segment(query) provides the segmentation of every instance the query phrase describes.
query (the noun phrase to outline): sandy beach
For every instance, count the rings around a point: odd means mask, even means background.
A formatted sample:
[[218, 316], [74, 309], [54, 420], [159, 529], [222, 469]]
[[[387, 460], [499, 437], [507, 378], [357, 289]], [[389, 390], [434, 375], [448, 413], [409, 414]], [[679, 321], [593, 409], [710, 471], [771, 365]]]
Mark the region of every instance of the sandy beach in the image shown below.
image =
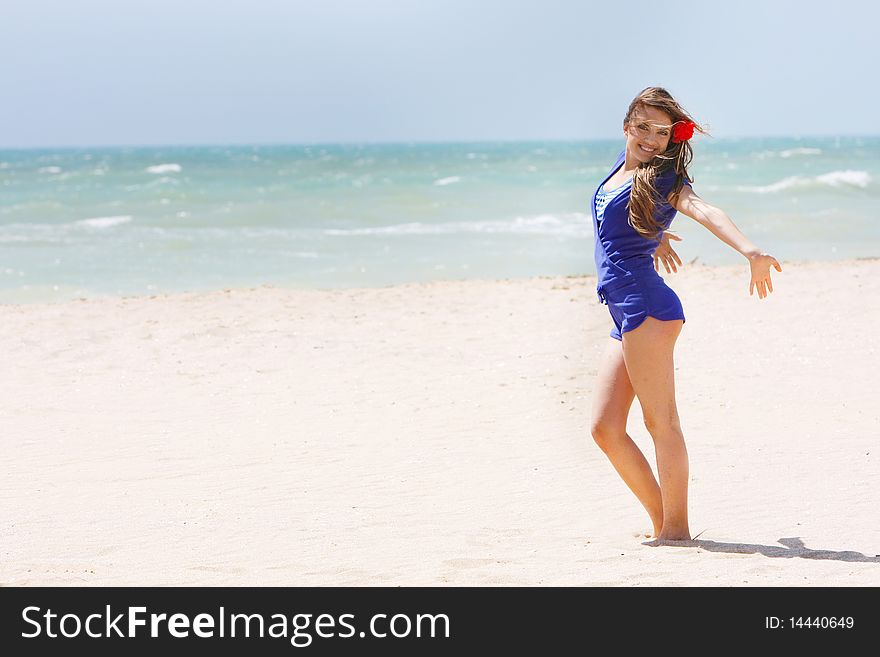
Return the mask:
[[[648, 517], [589, 435], [591, 388], [612, 324], [591, 276], [434, 282], [371, 289], [299, 290], [274, 287], [1, 307], [0, 346], [4, 355], [0, 425], [3, 501], [0, 511], [0, 585], [359, 585], [880, 586], [880, 461], [877, 374], [880, 370], [880, 258], [829, 262], [786, 262], [773, 276], [775, 292], [763, 301], [748, 294], [748, 267], [683, 266], [677, 274], [662, 273], [683, 301], [687, 320], [676, 348], [676, 392], [690, 457], [692, 546], [647, 545]], [[627, 427], [653, 464], [653, 448], [636, 400]]]

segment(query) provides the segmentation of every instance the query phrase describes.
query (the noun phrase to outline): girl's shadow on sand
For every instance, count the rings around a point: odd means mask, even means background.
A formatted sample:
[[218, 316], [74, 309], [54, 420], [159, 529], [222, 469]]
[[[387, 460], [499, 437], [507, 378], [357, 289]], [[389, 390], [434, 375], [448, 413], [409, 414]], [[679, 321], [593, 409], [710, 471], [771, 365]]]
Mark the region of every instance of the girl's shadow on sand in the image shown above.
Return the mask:
[[767, 557], [784, 558], [797, 558], [831, 560], [854, 562], [880, 563], [880, 555], [869, 556], [855, 551], [816, 550], [807, 548], [799, 537], [792, 538], [782, 538], [777, 541], [784, 547], [767, 545], [740, 543], [727, 543], [708, 540], [675, 541], [663, 540], [654, 540], [642, 543], [647, 546], [696, 547], [713, 552], [746, 554], [759, 553]]

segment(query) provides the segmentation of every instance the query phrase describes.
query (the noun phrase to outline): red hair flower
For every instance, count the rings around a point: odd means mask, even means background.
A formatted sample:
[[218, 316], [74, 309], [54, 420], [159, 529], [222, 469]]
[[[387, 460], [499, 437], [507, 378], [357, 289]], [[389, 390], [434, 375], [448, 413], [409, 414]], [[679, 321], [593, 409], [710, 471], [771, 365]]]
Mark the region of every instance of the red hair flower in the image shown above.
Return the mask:
[[673, 137], [672, 142], [677, 143], [689, 140], [693, 136], [695, 125], [695, 123], [691, 121], [680, 121], [675, 124], [673, 128]]

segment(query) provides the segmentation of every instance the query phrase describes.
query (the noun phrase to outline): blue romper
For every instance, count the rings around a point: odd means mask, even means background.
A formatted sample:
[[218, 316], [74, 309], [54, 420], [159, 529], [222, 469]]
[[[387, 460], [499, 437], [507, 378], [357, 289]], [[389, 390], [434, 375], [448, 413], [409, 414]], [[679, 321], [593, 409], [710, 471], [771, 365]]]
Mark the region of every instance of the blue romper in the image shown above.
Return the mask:
[[[622, 151], [611, 171], [597, 188], [591, 204], [595, 242], [594, 254], [598, 278], [597, 293], [600, 301], [608, 306], [614, 325], [609, 337], [622, 341], [622, 333], [638, 328], [649, 315], [661, 320], [685, 320], [682, 305], [677, 295], [654, 269], [653, 254], [660, 242], [643, 238], [628, 223], [628, 204], [631, 185], [631, 180], [608, 193], [603, 190], [604, 183], [623, 165], [626, 154]], [[675, 180], [675, 171], [668, 170], [655, 179], [655, 186], [662, 200], [656, 203], [655, 218], [664, 229], [668, 229], [677, 211], [666, 201]]]

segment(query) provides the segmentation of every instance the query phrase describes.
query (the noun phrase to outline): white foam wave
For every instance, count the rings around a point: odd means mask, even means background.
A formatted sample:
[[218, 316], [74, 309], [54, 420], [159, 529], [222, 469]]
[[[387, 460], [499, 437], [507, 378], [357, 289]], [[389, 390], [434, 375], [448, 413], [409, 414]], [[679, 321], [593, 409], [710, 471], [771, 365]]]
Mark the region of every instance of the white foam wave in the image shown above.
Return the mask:
[[814, 177], [792, 176], [766, 186], [737, 186], [738, 191], [764, 194], [777, 192], [795, 188], [835, 187], [847, 187], [866, 188], [871, 181], [871, 177], [866, 171], [856, 170], [844, 170], [840, 171], [834, 171]]
[[848, 185], [866, 189], [871, 180], [871, 178], [867, 171], [851, 170], [835, 171], [818, 176], [816, 180], [824, 184], [836, 187], [843, 185]]
[[469, 233], [492, 234], [530, 234], [556, 236], [582, 236], [591, 234], [591, 217], [583, 213], [570, 213], [563, 215], [541, 215], [530, 217], [519, 217], [509, 220], [475, 221], [454, 222], [434, 224], [414, 222], [384, 226], [344, 229], [325, 229], [321, 232], [327, 235], [348, 236], [373, 235], [439, 235]]
[[172, 173], [176, 173], [181, 172], [182, 168], [181, 165], [174, 163], [166, 163], [168, 164], [163, 164], [147, 167], [146, 172], [155, 174]]
[[90, 218], [76, 221], [73, 225], [84, 226], [95, 228], [106, 228], [130, 222], [132, 220], [132, 216], [125, 215], [127, 216], [117, 216]]
[[156, 179], [144, 184], [129, 185], [124, 188], [128, 191], [132, 191], [143, 188], [148, 188], [164, 184], [169, 184], [178, 185], [179, 181], [173, 178], [163, 176], [162, 178]]
[[820, 155], [822, 154], [822, 150], [818, 148], [806, 147], [797, 147], [799, 148], [787, 149], [779, 151], [768, 150], [759, 152], [752, 154], [758, 159], [764, 159], [777, 157], [788, 158], [798, 156], [809, 156]]
[[48, 167], [43, 167], [38, 170], [39, 173], [49, 173], [54, 174], [61, 173], [62, 171], [61, 167], [55, 166], [46, 166]]
[[800, 155], [818, 155], [822, 154], [822, 150], [818, 148], [796, 148], [784, 150], [779, 153], [779, 156], [783, 158], [787, 158]]
[[435, 180], [433, 183], [436, 186], [443, 186], [459, 182], [461, 181], [461, 177], [457, 176], [450, 176], [452, 177], [447, 177]]

